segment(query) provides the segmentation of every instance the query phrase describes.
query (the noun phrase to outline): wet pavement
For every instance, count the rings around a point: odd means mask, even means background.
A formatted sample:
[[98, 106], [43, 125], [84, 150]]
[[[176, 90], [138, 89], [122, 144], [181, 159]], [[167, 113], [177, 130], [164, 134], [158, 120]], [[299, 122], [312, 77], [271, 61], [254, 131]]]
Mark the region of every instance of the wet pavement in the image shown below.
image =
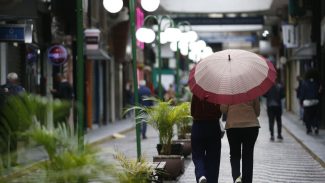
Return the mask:
[[[313, 151], [324, 151], [324, 148], [320, 145], [324, 139], [325, 131], [321, 130], [318, 136], [305, 134], [303, 123], [294, 117], [296, 116], [286, 113], [283, 117], [283, 122], [284, 126], [283, 133], [283, 141], [276, 140], [273, 142], [269, 140], [269, 135], [267, 117], [264, 108], [260, 118], [261, 127], [255, 148], [254, 165], [254, 174], [253, 181], [260, 183], [294, 183], [325, 182], [325, 168], [321, 166], [322, 160]], [[102, 151], [101, 157], [108, 161], [114, 161], [112, 154], [116, 149], [124, 153], [127, 157], [136, 158], [136, 150], [135, 129], [124, 134], [116, 135], [114, 139], [109, 140], [100, 144]], [[220, 183], [232, 183], [229, 158], [229, 147], [226, 136], [222, 140], [222, 150], [219, 180]], [[147, 134], [148, 138], [142, 141], [142, 152], [144, 156], [148, 161], [152, 161], [152, 157], [158, 154], [155, 147], [158, 142], [158, 136], [156, 131], [149, 127]], [[194, 166], [189, 155], [185, 160], [185, 173], [180, 176], [176, 181], [163, 181], [166, 182], [195, 183]], [[312, 151], [305, 145], [301, 142], [311, 143], [307, 145], [317, 146]]]

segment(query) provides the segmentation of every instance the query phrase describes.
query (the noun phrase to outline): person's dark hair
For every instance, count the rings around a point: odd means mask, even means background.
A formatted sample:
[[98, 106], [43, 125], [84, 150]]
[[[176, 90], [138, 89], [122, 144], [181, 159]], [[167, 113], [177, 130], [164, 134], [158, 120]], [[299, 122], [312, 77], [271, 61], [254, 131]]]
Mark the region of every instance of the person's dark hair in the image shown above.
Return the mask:
[[305, 79], [313, 79], [318, 80], [318, 71], [314, 68], [310, 69], [305, 73]]

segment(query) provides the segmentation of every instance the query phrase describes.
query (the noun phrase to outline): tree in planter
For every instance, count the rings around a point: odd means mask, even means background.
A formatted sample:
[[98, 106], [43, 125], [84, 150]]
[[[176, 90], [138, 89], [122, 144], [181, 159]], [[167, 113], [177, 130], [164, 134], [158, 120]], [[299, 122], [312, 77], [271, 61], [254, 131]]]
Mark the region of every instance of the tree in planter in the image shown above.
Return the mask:
[[145, 100], [153, 100], [155, 103], [155, 105], [150, 107], [142, 106], [136, 106], [129, 108], [126, 112], [133, 110], [139, 110], [139, 115], [136, 117], [141, 121], [145, 121], [155, 129], [158, 131], [159, 135], [160, 142], [162, 146], [160, 154], [169, 155], [171, 154], [171, 150], [172, 140], [174, 133], [173, 129], [174, 125], [187, 118], [190, 118], [190, 116], [184, 112], [183, 112], [186, 105], [177, 105], [175, 106], [171, 105], [172, 100], [165, 102], [155, 98], [150, 97]]
[[184, 118], [177, 123], [177, 130], [178, 128], [179, 138], [180, 136], [182, 140], [183, 139], [185, 138], [187, 133], [189, 133], [189, 130], [192, 122], [192, 118], [190, 112], [190, 103], [188, 102], [184, 102], [180, 104], [179, 107], [180, 108], [179, 113], [182, 116], [186, 116], [188, 117]]

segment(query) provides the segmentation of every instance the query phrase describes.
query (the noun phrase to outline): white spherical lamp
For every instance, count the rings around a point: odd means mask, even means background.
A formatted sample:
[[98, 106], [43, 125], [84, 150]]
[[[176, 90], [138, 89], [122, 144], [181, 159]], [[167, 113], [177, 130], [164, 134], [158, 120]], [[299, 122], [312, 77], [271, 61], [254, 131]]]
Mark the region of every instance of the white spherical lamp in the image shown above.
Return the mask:
[[154, 11], [159, 7], [160, 1], [161, 0], [141, 0], [141, 5], [143, 9], [149, 12], [153, 12]]
[[146, 28], [139, 28], [136, 32], [136, 39], [141, 42], [148, 43], [152, 43], [155, 39], [155, 32], [153, 30]]
[[103, 5], [106, 10], [111, 13], [116, 13], [120, 11], [122, 9], [123, 5], [123, 0], [103, 0]]

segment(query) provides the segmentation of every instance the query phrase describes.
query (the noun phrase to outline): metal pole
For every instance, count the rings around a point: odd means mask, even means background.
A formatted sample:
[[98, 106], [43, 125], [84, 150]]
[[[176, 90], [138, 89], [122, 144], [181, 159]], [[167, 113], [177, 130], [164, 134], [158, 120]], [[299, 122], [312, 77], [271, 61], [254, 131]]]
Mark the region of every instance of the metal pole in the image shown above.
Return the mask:
[[77, 116], [78, 132], [78, 139], [79, 149], [83, 151], [84, 145], [84, 110], [83, 106], [84, 102], [84, 68], [83, 47], [83, 15], [82, 0], [77, 0], [77, 5], [76, 3], [77, 11], [76, 9], [77, 17], [77, 60], [76, 67], [77, 79], [76, 77], [77, 83], [76, 89], [77, 91], [77, 112], [78, 118]]
[[176, 58], [176, 96], [177, 102], [180, 97], [179, 89], [180, 81], [179, 71], [180, 69], [180, 51], [178, 47], [179, 43], [179, 41], [177, 41], [177, 45]]
[[[161, 26], [159, 22], [158, 21], [158, 27], [157, 38], [157, 42], [158, 58], [158, 73], [159, 77], [158, 81], [159, 93], [159, 97], [162, 101], [163, 100], [162, 91], [161, 74], [162, 76], [162, 66], [161, 49], [160, 38]], [[161, 19], [160, 22], [162, 21]], [[157, 20], [159, 21], [159, 19]]]
[[[133, 78], [134, 84], [133, 82], [134, 88], [134, 102], [135, 106], [139, 106], [138, 91], [137, 71], [137, 58], [136, 51], [137, 47], [136, 46], [135, 27], [135, 0], [129, 0], [130, 12], [130, 25], [131, 29], [132, 47], [132, 58]], [[137, 155], [138, 161], [140, 161], [141, 155], [141, 140], [140, 136], [141, 124], [141, 120], [140, 122], [138, 118], [137, 120], [138, 112], [138, 110], [135, 110], [135, 114], [136, 132], [136, 137], [137, 151]]]

